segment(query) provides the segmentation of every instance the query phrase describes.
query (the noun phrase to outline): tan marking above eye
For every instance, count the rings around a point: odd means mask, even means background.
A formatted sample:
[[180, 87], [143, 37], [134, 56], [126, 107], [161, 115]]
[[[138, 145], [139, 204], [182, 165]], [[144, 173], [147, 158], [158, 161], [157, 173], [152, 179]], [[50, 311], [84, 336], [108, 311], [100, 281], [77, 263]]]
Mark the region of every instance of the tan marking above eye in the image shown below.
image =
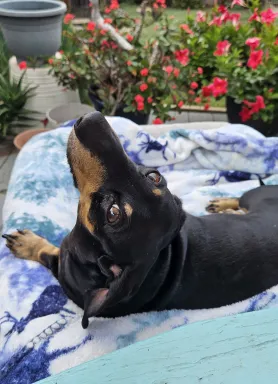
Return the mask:
[[130, 217], [132, 215], [133, 209], [129, 203], [125, 203], [124, 208], [127, 216]]
[[162, 195], [162, 191], [160, 189], [156, 188], [157, 189], [152, 190], [153, 194], [157, 196], [161, 196]]
[[105, 169], [98, 158], [90, 153], [79, 141], [73, 129], [70, 135], [68, 143], [68, 150], [70, 153], [71, 165], [80, 193], [78, 216], [83, 224], [90, 232], [94, 232], [94, 224], [89, 219], [89, 211], [91, 206], [92, 194], [98, 191], [103, 184], [106, 175]]

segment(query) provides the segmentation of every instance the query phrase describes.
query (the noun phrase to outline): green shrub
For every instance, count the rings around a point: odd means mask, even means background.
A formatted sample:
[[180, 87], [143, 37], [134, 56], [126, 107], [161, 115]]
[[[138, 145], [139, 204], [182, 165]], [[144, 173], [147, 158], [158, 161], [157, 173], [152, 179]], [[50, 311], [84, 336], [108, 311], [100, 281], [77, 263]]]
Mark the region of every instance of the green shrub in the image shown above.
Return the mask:
[[201, 0], [171, 0], [171, 6], [175, 8], [186, 9], [188, 8], [193, 9], [200, 9], [204, 7], [204, 2]]

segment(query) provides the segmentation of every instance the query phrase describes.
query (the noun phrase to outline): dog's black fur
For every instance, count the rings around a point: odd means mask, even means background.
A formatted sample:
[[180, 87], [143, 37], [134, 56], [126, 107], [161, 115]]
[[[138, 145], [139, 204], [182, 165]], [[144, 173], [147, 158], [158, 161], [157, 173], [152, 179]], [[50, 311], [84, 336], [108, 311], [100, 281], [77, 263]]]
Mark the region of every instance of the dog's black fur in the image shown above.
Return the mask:
[[[244, 194], [239, 201], [239, 206], [249, 211], [246, 215], [215, 214], [202, 217], [195, 217], [183, 211], [180, 200], [169, 192], [165, 179], [159, 176], [156, 170], [136, 165], [127, 158], [117, 137], [101, 114], [96, 112], [85, 116], [76, 123], [68, 145], [68, 158], [76, 185], [80, 189], [81, 195], [76, 225], [62, 243], [58, 257], [48, 252], [46, 246], [37, 259], [55, 273], [66, 293], [76, 304], [84, 309], [83, 327], [88, 327], [88, 318], [92, 316], [118, 316], [150, 310], [212, 308], [237, 302], [278, 284], [278, 186], [261, 186]], [[33, 260], [37, 258], [23, 256], [22, 247], [28, 247], [28, 242], [24, 243], [25, 233], [20, 231], [12, 235], [6, 235], [8, 245], [15, 255]], [[107, 218], [114, 203], [119, 207], [120, 215], [113, 224]], [[98, 182], [93, 184], [96, 173]], [[83, 163], [77, 157], [85, 159]], [[89, 152], [90, 161], [86, 157]]]

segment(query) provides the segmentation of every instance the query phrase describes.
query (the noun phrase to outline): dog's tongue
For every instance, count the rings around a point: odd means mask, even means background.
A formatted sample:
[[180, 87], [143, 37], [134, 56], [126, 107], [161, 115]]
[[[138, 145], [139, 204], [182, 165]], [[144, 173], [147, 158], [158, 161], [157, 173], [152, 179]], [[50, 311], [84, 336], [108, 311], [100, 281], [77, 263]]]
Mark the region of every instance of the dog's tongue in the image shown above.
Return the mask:
[[78, 120], [75, 125], [74, 128], [76, 136], [83, 146], [99, 159], [108, 171], [108, 174], [111, 166], [115, 171], [115, 165], [120, 171], [121, 167], [125, 168], [129, 160], [123, 149], [119, 139], [103, 115], [99, 112], [94, 112], [86, 115]]

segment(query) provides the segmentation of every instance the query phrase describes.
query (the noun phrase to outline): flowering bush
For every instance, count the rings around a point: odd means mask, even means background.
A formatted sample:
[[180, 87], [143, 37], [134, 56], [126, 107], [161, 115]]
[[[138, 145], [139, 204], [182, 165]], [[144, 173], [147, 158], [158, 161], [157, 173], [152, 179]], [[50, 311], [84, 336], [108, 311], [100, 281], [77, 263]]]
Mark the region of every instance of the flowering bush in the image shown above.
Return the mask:
[[[271, 9], [260, 10], [260, 1], [256, 0], [233, 0], [229, 8], [222, 5], [208, 13], [198, 12], [195, 18], [188, 13], [186, 23], [181, 26], [175, 41], [179, 49], [175, 59], [180, 63], [177, 67], [180, 71], [180, 80], [187, 83], [189, 79], [194, 79], [194, 86], [191, 91], [192, 97], [196, 103], [204, 103], [207, 110], [213, 98], [218, 100], [229, 95], [236, 103], [241, 105], [241, 111], [240, 115], [243, 122], [248, 120], [261, 118], [262, 120], [271, 122], [278, 114], [278, 27], [276, 21], [278, 14]], [[241, 22], [241, 13], [235, 11], [235, 5], [249, 9], [249, 17], [248, 22]]]
[[[171, 20], [164, 15], [165, 0], [144, 0], [141, 6], [140, 18], [132, 18], [120, 8], [117, 0], [113, 0], [104, 10], [106, 24], [112, 24], [119, 34], [127, 40], [133, 47], [129, 50], [123, 49], [110, 31], [102, 28], [98, 28], [95, 22], [91, 21], [81, 29], [74, 28], [71, 23], [73, 15], [66, 15], [64, 21], [64, 50], [49, 60], [53, 73], [61, 84], [69, 88], [83, 90], [86, 94], [90, 86], [104, 105], [104, 114], [114, 115], [119, 107], [125, 107], [125, 112], [149, 113], [153, 110], [158, 119], [154, 119], [156, 123], [170, 119], [169, 112], [173, 105], [179, 111], [186, 97], [186, 88], [180, 92], [177, 85], [180, 71], [175, 65], [175, 58], [170, 38], [175, 30]], [[141, 37], [144, 28], [159, 19], [160, 25], [156, 38], [150, 38], [144, 41]], [[176, 53], [181, 61], [186, 59], [183, 51]]]

